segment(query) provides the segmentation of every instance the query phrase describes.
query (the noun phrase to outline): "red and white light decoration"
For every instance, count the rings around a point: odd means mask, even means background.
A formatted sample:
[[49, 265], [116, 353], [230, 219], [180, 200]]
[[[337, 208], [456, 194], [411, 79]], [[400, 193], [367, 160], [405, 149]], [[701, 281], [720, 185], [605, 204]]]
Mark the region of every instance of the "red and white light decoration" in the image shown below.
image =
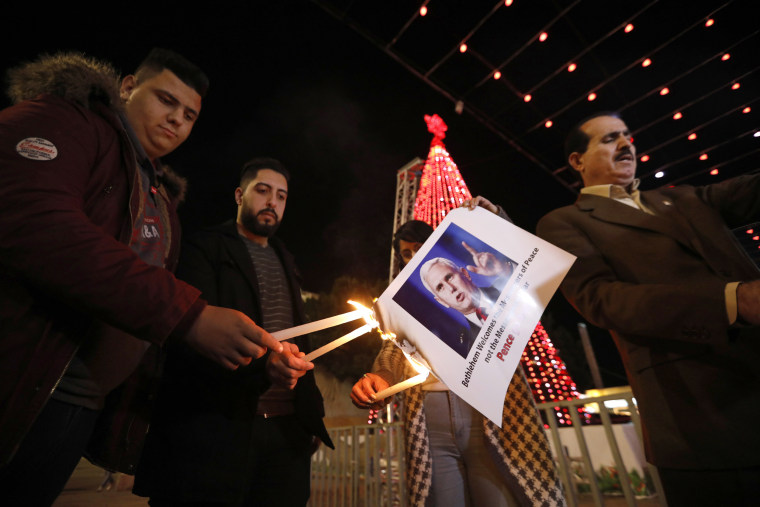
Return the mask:
[[[520, 359], [536, 403], [553, 402], [575, 399], [579, 397], [576, 384], [568, 373], [565, 364], [562, 360], [542, 324], [539, 321]], [[555, 407], [554, 410], [559, 426], [572, 426], [568, 407]], [[576, 410], [581, 414], [581, 420], [588, 418], [583, 407]]]
[[430, 146], [429, 154], [422, 173], [419, 190], [415, 201], [414, 218], [426, 222], [434, 228], [441, 222], [449, 211], [460, 206], [464, 201], [473, 198], [462, 178], [456, 165], [447, 151], [443, 141], [447, 127], [443, 120], [436, 114], [424, 116], [428, 129], [434, 136]]

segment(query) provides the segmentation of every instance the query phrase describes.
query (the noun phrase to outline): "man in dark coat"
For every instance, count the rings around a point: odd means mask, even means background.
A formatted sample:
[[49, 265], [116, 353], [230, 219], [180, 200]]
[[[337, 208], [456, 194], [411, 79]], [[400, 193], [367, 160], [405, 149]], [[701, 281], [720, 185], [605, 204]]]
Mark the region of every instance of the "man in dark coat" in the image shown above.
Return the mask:
[[[182, 193], [182, 182], [159, 163], [161, 158], [185, 142], [197, 118], [208, 81], [197, 67], [172, 51], [153, 50], [135, 73], [120, 81], [112, 66], [72, 52], [46, 56], [9, 72], [9, 94], [15, 104], [0, 113], [0, 364], [0, 503], [17, 505], [22, 500], [38, 506], [53, 503], [89, 443], [102, 409], [114, 395], [123, 398], [117, 387], [134, 373], [149, 345], [178, 340], [232, 369], [264, 353], [263, 345], [280, 345], [241, 313], [207, 305], [195, 288], [174, 278], [171, 272], [177, 261], [180, 231], [175, 209]], [[139, 455], [148, 410], [106, 419], [98, 441], [122, 457]], [[104, 466], [118, 468], [111, 452]], [[124, 439], [111, 447], [109, 437]]]
[[760, 401], [760, 272], [729, 230], [760, 219], [760, 174], [756, 172], [704, 187], [676, 186], [640, 192], [635, 178], [636, 152], [627, 126], [615, 113], [602, 113], [583, 121], [569, 134], [565, 152], [572, 167], [581, 174], [584, 186], [575, 204], [551, 212], [538, 223], [538, 235], [578, 257], [560, 288], [565, 296], [584, 317], [596, 325], [610, 330], [623, 360], [640, 411], [648, 460], [658, 467], [669, 505], [754, 505], [757, 485], [760, 481], [760, 433], [754, 427]]
[[[153, 507], [184, 505], [199, 502], [217, 505], [304, 506], [310, 496], [310, 457], [320, 440], [332, 446], [322, 420], [324, 413], [322, 399], [314, 379], [312, 363], [303, 361], [304, 337], [299, 337], [280, 354], [273, 353], [237, 371], [225, 370], [179, 342], [170, 346], [156, 410], [136, 478], [134, 492], [139, 495], [149, 496]], [[200, 289], [204, 298], [213, 304], [240, 310], [271, 332], [303, 323], [304, 319], [299, 283], [292, 257], [281, 242], [273, 237], [282, 219], [287, 201], [289, 172], [275, 159], [254, 159], [244, 166], [235, 196], [238, 207], [238, 219], [204, 231], [190, 238], [184, 247], [177, 275]]]

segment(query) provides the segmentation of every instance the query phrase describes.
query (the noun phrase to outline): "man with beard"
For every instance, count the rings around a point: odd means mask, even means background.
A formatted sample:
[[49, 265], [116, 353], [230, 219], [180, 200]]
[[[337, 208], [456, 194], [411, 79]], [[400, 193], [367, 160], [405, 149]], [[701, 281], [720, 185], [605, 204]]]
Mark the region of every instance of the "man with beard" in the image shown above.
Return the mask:
[[[302, 360], [306, 337], [298, 337], [281, 352], [272, 354], [236, 371], [225, 370], [181, 343], [171, 344], [156, 409], [142, 459], [137, 470], [134, 493], [151, 498], [150, 503], [153, 507], [193, 504], [279, 506], [304, 506], [310, 495], [310, 457], [320, 440], [333, 447], [323, 423], [324, 407], [312, 373], [313, 364]], [[239, 310], [270, 332], [291, 327], [304, 321], [298, 278], [292, 257], [281, 242], [273, 237], [282, 219], [287, 202], [289, 173], [278, 160], [257, 157], [244, 165], [235, 197], [238, 207], [237, 219], [201, 232], [189, 239], [182, 250], [177, 275], [202, 291], [202, 296], [212, 304]]]
[[566, 140], [567, 161], [582, 177], [584, 186], [575, 204], [548, 213], [538, 224], [538, 235], [578, 257], [561, 286], [562, 292], [581, 314], [593, 324], [610, 330], [623, 360], [640, 411], [647, 457], [658, 469], [669, 505], [756, 505], [756, 487], [760, 480], [760, 433], [754, 429], [760, 390], [757, 368], [760, 353], [760, 272], [729, 229], [760, 220], [760, 175], [757, 171], [705, 187], [673, 186], [641, 192], [637, 190], [636, 153], [628, 127], [616, 113], [600, 113], [579, 123]]

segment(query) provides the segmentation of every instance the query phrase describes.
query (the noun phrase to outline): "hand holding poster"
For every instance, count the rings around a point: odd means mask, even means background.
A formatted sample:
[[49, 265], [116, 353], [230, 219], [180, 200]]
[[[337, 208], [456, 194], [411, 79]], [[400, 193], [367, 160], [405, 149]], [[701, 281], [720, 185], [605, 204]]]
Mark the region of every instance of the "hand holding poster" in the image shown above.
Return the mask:
[[375, 311], [382, 332], [395, 334], [395, 343], [428, 368], [455, 393], [500, 426], [504, 399], [509, 382], [519, 363], [522, 351], [546, 306], [575, 259], [575, 257], [481, 208], [470, 210], [460, 208], [451, 212], [405, 268], [376, 302]]

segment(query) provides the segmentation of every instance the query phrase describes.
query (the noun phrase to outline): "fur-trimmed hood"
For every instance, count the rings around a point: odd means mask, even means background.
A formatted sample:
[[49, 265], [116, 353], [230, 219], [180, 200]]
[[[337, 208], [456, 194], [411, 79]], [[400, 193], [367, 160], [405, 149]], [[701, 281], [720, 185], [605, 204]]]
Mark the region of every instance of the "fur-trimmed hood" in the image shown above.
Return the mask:
[[178, 203], [180, 203], [184, 201], [186, 194], [187, 184], [187, 180], [172, 170], [167, 166], [163, 164], [163, 174], [160, 181], [165, 185], [167, 189], [175, 198]]
[[37, 60], [22, 65], [8, 71], [8, 85], [7, 94], [14, 104], [33, 98], [44, 93], [56, 95], [91, 109], [95, 101], [117, 111], [122, 109], [122, 103], [119, 94], [119, 75], [111, 64], [74, 52], [62, 52], [51, 55], [42, 55]]

